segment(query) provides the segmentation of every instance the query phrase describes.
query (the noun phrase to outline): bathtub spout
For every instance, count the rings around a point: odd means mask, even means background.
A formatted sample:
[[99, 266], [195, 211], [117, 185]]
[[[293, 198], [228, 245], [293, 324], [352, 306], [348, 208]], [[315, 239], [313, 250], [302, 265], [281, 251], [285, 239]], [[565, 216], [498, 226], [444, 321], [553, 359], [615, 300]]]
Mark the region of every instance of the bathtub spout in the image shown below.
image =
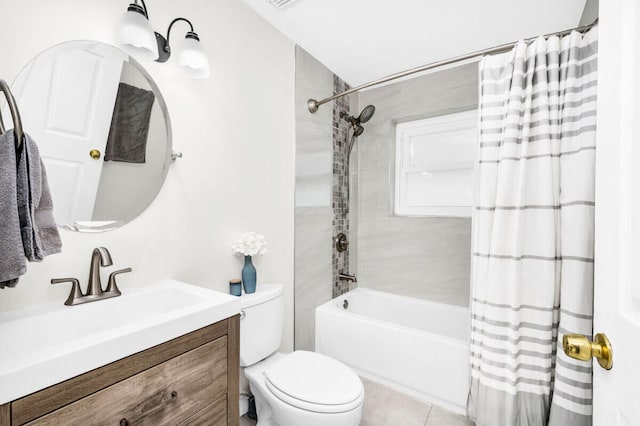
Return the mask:
[[357, 283], [357, 279], [355, 275], [353, 275], [342, 273], [338, 273], [340, 274], [338, 276], [339, 280], [343, 280], [355, 283]]

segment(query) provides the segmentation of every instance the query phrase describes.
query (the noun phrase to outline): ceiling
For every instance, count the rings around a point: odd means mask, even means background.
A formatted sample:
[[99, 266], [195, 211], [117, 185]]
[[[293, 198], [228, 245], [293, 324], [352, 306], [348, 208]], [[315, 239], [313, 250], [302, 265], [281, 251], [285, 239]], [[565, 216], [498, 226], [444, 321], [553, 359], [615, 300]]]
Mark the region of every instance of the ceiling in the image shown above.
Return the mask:
[[575, 27], [580, 20], [585, 0], [343, 0], [297, 0], [280, 9], [272, 6], [269, 0], [243, 0], [261, 16], [351, 85], [356, 86], [399, 71], [520, 39]]

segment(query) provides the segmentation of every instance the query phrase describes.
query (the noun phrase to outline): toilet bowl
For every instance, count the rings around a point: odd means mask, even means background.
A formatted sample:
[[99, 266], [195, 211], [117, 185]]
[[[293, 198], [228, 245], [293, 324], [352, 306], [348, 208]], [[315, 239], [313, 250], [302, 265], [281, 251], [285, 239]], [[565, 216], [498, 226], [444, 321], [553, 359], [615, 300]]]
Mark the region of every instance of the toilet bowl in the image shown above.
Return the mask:
[[282, 285], [261, 285], [255, 294], [242, 296], [241, 304], [243, 313], [240, 325], [240, 364], [249, 383], [249, 387], [255, 398], [259, 426], [356, 426], [360, 422], [364, 392], [364, 388], [360, 379], [350, 368], [338, 361], [321, 354], [305, 351], [295, 351], [289, 354], [276, 352], [281, 336], [283, 303], [282, 298]]

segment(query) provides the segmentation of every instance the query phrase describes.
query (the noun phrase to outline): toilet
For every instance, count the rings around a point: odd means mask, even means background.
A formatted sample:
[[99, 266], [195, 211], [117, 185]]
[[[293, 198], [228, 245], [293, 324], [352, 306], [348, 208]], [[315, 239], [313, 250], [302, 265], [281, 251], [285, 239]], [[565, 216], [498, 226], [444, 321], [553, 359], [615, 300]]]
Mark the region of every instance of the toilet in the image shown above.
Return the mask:
[[281, 340], [284, 312], [283, 285], [258, 285], [256, 293], [243, 295], [241, 299], [240, 348], [240, 363], [255, 399], [259, 426], [356, 426], [360, 422], [365, 389], [360, 379], [349, 367], [338, 361], [321, 354], [305, 351], [297, 351], [287, 354], [277, 352]]

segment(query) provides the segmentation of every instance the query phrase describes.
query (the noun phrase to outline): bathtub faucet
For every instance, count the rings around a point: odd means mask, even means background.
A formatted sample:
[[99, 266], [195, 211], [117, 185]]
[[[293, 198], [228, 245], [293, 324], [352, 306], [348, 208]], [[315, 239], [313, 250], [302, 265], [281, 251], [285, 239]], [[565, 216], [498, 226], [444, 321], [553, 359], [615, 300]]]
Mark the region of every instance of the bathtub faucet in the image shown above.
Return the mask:
[[343, 280], [355, 283], [357, 283], [357, 279], [355, 275], [353, 275], [342, 273], [338, 273], [340, 274], [338, 276], [339, 280]]

